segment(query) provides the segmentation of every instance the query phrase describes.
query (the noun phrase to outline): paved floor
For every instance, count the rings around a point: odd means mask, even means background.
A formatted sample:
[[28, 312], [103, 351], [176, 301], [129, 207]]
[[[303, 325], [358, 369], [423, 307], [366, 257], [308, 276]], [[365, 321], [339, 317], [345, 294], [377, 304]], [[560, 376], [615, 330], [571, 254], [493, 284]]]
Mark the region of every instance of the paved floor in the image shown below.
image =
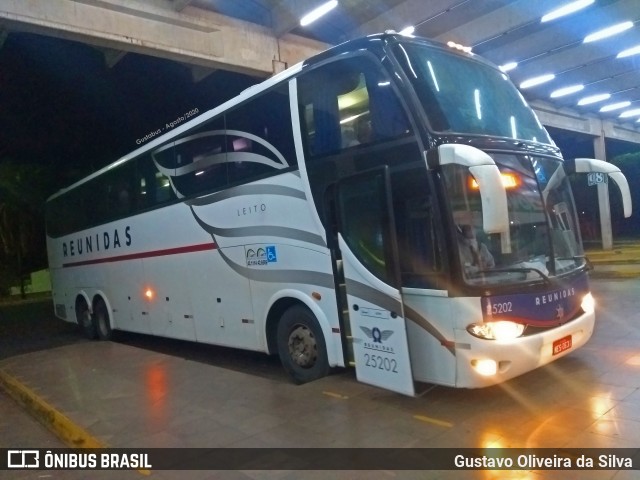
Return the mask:
[[[228, 359], [216, 364], [215, 355], [222, 350], [198, 347], [196, 358], [184, 354], [189, 344], [149, 338], [119, 342], [74, 342], [0, 360], [0, 370], [20, 381], [108, 446], [118, 448], [183, 447], [449, 447], [640, 448], [640, 325], [637, 310], [640, 279], [591, 282], [598, 305], [598, 320], [595, 335], [585, 347], [552, 364], [504, 384], [480, 390], [459, 390], [436, 386], [419, 398], [409, 398], [355, 382], [352, 371], [341, 371], [319, 381], [301, 386], [291, 385], [277, 363], [237, 353], [242, 368], [231, 369]], [[640, 478], [640, 471], [597, 471], [479, 472], [441, 471], [413, 472], [409, 471], [341, 472], [338, 478], [529, 479], [607, 479], [624, 480]], [[10, 414], [0, 417], [0, 446], [23, 445], [53, 447], [55, 443], [37, 425], [33, 425], [0, 393], [0, 408]], [[152, 472], [152, 478], [292, 479], [299, 478], [337, 478], [333, 472], [249, 471], [238, 472], [174, 471]], [[137, 472], [100, 472], [100, 478], [133, 478]], [[83, 478], [75, 472], [47, 472], [47, 478]], [[0, 471], [0, 478], [44, 478], [41, 471], [12, 477]], [[202, 362], [205, 352], [215, 357]], [[157, 341], [161, 348], [146, 348]], [[225, 348], [224, 358], [233, 357]]]

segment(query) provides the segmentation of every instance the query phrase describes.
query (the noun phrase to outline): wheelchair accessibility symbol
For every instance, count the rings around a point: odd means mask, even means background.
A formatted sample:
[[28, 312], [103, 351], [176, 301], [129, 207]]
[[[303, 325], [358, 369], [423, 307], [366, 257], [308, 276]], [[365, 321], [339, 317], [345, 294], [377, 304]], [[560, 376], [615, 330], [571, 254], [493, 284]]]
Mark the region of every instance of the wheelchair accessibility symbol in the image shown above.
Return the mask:
[[267, 246], [266, 249], [266, 255], [268, 263], [270, 263], [277, 262], [277, 258], [276, 247], [274, 246]]

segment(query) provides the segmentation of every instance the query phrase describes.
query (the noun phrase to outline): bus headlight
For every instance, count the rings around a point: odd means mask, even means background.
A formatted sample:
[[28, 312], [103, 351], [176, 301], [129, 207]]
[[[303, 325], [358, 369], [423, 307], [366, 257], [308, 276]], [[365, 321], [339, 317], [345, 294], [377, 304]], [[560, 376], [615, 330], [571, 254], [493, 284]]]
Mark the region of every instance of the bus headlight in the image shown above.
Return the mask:
[[583, 298], [581, 303], [581, 307], [584, 312], [588, 314], [590, 314], [594, 312], [595, 308], [595, 301], [591, 293], [589, 291]]
[[509, 340], [521, 336], [524, 331], [525, 327], [523, 324], [504, 320], [498, 321], [472, 324], [467, 327], [467, 331], [473, 335], [480, 338], [494, 340]]

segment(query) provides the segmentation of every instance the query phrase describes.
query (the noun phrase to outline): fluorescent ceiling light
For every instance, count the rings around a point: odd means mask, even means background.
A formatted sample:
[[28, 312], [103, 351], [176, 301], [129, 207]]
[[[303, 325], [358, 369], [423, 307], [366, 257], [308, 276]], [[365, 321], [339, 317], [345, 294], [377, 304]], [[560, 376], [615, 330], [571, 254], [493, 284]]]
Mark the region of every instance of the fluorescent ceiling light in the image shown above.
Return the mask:
[[640, 45], [637, 45], [637, 46], [626, 49], [617, 54], [617, 58], [622, 58], [638, 54], [640, 54]]
[[631, 21], [626, 21], [598, 31], [586, 36], [582, 42], [587, 43], [603, 39], [617, 34], [629, 29], [633, 27], [634, 23]]
[[619, 118], [626, 118], [640, 115], [640, 109], [633, 109], [624, 112], [619, 115]]
[[565, 87], [554, 91], [550, 94], [551, 99], [552, 98], [556, 98], [575, 93], [584, 89], [584, 85], [574, 85], [572, 86]]
[[338, 0], [331, 0], [321, 5], [307, 14], [302, 17], [300, 21], [300, 26], [306, 26], [310, 24], [326, 14], [333, 9], [338, 5]]
[[600, 94], [594, 95], [581, 99], [578, 103], [578, 105], [586, 105], [598, 102], [609, 99], [612, 95], [608, 93], [603, 93], [605, 94]]
[[552, 74], [544, 75], [525, 80], [520, 85], [520, 89], [524, 89], [539, 85], [545, 83], [554, 79], [556, 75]]
[[399, 32], [400, 35], [408, 36], [413, 34], [415, 30], [415, 27], [413, 26], [409, 26], [407, 27], [406, 27]]
[[512, 70], [516, 68], [518, 64], [517, 62], [509, 62], [499, 67], [500, 70], [505, 73]]
[[631, 103], [630, 101], [622, 101], [624, 102], [620, 102], [607, 105], [603, 106], [600, 110], [600, 112], [607, 112], [619, 109], [628, 107]]
[[565, 5], [544, 15], [541, 19], [543, 23], [575, 12], [588, 6], [592, 4], [596, 0], [578, 0]]

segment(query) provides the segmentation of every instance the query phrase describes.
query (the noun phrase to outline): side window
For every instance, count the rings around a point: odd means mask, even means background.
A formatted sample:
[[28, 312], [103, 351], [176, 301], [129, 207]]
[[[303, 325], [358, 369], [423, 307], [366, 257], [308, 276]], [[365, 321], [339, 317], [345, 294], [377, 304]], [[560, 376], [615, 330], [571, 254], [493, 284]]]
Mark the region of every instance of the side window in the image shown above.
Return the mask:
[[220, 117], [194, 130], [188, 132], [173, 142], [157, 149], [152, 154], [153, 160], [159, 173], [170, 178], [175, 193], [182, 198], [223, 187], [227, 184], [226, 154], [224, 124], [224, 118]]
[[436, 276], [441, 270], [441, 261], [442, 255], [436, 235], [436, 221], [433, 209], [432, 201], [424, 171], [421, 169], [402, 172], [392, 176], [393, 196], [401, 274], [403, 279], [403, 284], [410, 287], [431, 288], [436, 288], [438, 280]]
[[[169, 176], [162, 173], [157, 167], [152, 155], [146, 154], [136, 160], [135, 186], [137, 207], [138, 211], [146, 209], [169, 202], [177, 198], [171, 187]], [[173, 150], [169, 148], [169, 155], [173, 156]]]
[[137, 207], [137, 199], [135, 193], [135, 162], [129, 161], [104, 174], [100, 183], [104, 189], [104, 197], [107, 203], [104, 217], [99, 219], [99, 221], [105, 221], [126, 216], [134, 212]]
[[292, 132], [288, 85], [284, 84], [253, 99], [231, 111], [226, 116], [228, 180], [230, 184], [236, 184], [269, 174], [275, 174], [280, 170], [296, 165], [296, 160]]
[[365, 145], [401, 136], [410, 132], [409, 122], [393, 89], [390, 80], [380, 66], [371, 59], [363, 57], [353, 57], [322, 66], [300, 77], [299, 82], [299, 110], [305, 143], [310, 157], [321, 156], [360, 145]]

